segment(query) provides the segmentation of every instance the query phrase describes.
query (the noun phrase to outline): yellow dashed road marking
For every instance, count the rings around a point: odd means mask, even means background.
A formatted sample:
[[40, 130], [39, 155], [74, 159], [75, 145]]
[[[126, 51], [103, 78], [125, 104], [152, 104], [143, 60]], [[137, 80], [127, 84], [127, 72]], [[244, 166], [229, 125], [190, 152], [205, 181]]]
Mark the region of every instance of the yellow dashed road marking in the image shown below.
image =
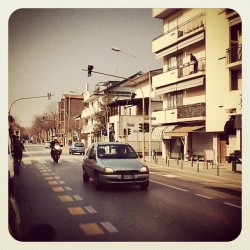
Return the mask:
[[40, 172], [46, 172], [48, 171], [44, 169], [40, 169]]
[[58, 197], [62, 202], [66, 202], [73, 201], [73, 198], [69, 195], [66, 195], [62, 196], [58, 196]]
[[86, 224], [79, 224], [79, 225], [83, 231], [86, 235], [97, 235], [104, 234], [104, 231], [95, 223], [88, 223]]
[[51, 174], [47, 173], [42, 173], [43, 176], [49, 176]]
[[57, 185], [59, 183], [56, 181], [48, 181], [48, 184], [51, 185]]
[[84, 210], [80, 207], [69, 207], [68, 209], [72, 216], [73, 215], [81, 215], [86, 214]]
[[45, 177], [45, 180], [53, 180], [55, 178], [51, 177]]
[[64, 188], [60, 187], [52, 187], [53, 191], [56, 192], [61, 192], [65, 191]]

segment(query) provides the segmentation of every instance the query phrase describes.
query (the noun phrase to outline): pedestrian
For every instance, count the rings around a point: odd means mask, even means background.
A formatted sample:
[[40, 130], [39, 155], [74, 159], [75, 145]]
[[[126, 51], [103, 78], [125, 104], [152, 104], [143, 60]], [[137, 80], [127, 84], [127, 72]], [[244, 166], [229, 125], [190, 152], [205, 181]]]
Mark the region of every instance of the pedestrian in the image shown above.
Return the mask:
[[13, 138], [13, 149], [14, 165], [14, 172], [15, 174], [19, 174], [19, 170], [21, 166], [21, 162], [23, 154], [24, 147], [22, 143], [19, 139], [19, 136], [17, 136], [13, 135], [12, 140]]
[[193, 69], [193, 73], [196, 73], [198, 70], [198, 62], [196, 58], [193, 54], [190, 54], [190, 61], [193, 62], [194, 68]]

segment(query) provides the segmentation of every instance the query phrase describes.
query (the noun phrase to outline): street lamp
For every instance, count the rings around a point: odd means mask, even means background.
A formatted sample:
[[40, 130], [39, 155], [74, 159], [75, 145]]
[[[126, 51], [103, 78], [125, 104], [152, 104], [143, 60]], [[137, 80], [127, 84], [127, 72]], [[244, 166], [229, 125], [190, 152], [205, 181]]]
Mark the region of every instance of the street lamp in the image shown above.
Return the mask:
[[[111, 48], [111, 49], [116, 52], [121, 52], [125, 54], [129, 55], [138, 59], [144, 66], [147, 72], [149, 79], [149, 88], [150, 86], [149, 95], [149, 103], [148, 108], [149, 126], [149, 163], [151, 160], [151, 153], [152, 149], [151, 140], [151, 77], [150, 72], [146, 64], [141, 58], [136, 55], [126, 52], [118, 48], [114, 47]], [[145, 130], [142, 131], [144, 131], [143, 134], [144, 145], [143, 146], [143, 157], [145, 157]], [[145, 122], [145, 113], [144, 108], [143, 109], [143, 125]], [[144, 100], [143, 101], [143, 107], [144, 107]], [[144, 95], [143, 98], [144, 99]]]

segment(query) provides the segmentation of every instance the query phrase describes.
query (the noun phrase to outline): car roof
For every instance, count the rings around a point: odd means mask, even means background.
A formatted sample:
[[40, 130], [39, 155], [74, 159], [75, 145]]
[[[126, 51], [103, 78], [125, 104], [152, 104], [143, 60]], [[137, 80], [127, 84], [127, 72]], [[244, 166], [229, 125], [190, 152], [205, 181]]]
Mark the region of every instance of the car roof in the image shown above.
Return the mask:
[[122, 142], [97, 142], [93, 144], [100, 145], [130, 145], [128, 143]]

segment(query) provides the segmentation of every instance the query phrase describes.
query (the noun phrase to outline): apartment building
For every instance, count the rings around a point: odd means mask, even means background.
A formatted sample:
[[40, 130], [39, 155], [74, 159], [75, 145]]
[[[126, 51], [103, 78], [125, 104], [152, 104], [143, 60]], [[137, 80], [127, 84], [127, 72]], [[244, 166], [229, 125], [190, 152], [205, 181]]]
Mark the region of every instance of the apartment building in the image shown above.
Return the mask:
[[159, 128], [163, 145], [163, 157], [178, 158], [185, 158], [188, 152], [193, 152], [205, 158], [208, 151], [211, 158], [222, 163], [226, 163], [226, 156], [237, 151], [241, 151], [241, 97], [242, 87], [241, 80], [242, 50], [241, 19], [236, 11], [225, 9], [200, 9], [153, 9], [153, 17], [163, 20], [163, 33], [154, 39], [152, 43], [152, 51], [157, 59], [163, 59], [163, 73], [152, 78], [152, 86], [155, 92], [163, 102], [162, 110], [152, 110], [152, 124]]
[[63, 94], [61, 100], [58, 105], [58, 115], [59, 113], [58, 120], [58, 138], [62, 143], [65, 146], [69, 145], [73, 141], [81, 139], [81, 136], [79, 132], [79, 125], [76, 121], [76, 117], [79, 116], [84, 108], [83, 97], [82, 95], [70, 94]]

